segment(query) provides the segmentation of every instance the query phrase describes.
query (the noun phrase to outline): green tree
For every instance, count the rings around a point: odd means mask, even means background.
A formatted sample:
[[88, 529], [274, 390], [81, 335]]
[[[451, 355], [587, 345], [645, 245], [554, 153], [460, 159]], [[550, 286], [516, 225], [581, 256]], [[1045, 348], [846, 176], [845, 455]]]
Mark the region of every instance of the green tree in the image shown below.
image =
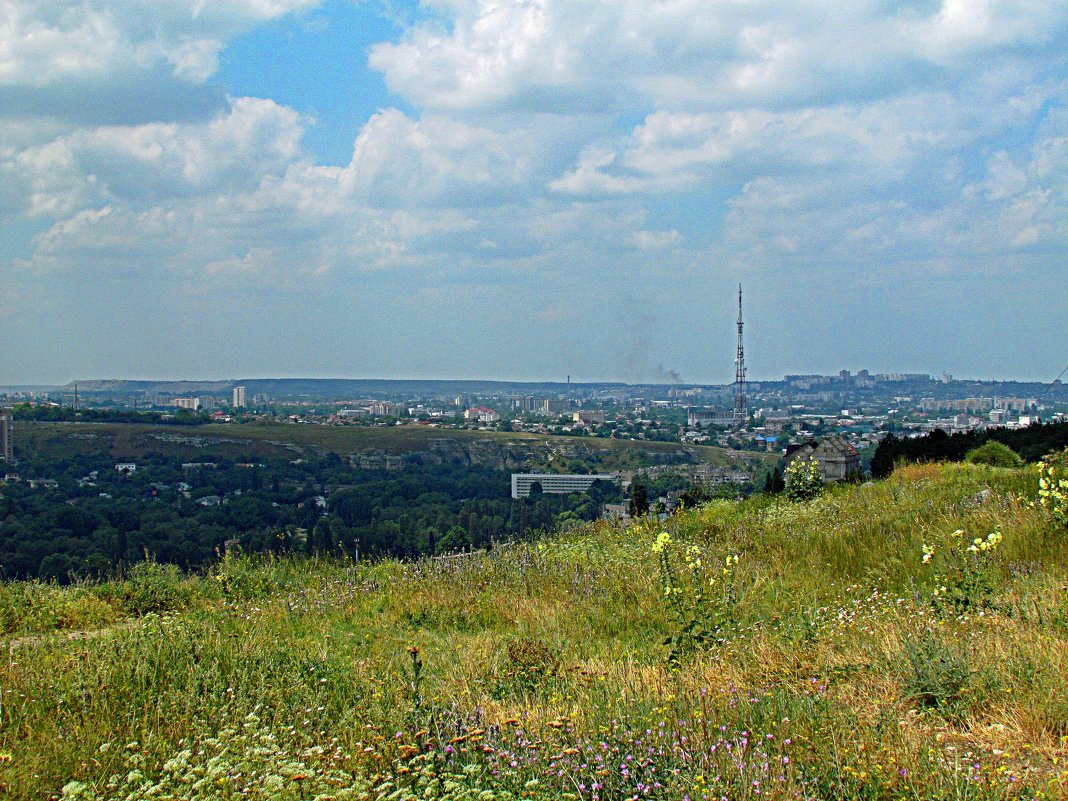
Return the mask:
[[629, 513], [631, 517], [640, 517], [648, 514], [650, 506], [648, 498], [648, 491], [644, 484], [634, 484], [631, 490], [631, 496], [629, 506]]

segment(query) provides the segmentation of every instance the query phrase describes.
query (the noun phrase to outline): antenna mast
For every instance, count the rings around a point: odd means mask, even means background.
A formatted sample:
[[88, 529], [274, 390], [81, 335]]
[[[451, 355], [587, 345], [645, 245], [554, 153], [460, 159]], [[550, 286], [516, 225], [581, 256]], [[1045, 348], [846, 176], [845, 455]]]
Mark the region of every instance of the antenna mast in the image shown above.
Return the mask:
[[746, 370], [744, 362], [742, 303], [742, 285], [739, 283], [737, 332], [738, 336], [737, 345], [734, 408], [733, 421], [736, 426], [743, 427], [748, 419], [748, 407], [746, 391]]

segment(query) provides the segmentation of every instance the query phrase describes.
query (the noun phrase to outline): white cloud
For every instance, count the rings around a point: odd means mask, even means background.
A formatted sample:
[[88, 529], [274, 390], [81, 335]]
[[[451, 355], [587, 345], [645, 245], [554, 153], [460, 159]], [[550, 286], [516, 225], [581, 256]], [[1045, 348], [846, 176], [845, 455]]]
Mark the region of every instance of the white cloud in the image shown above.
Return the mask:
[[519, 136], [502, 134], [484, 127], [475, 127], [440, 116], [428, 116], [416, 122], [394, 108], [373, 115], [356, 139], [351, 164], [338, 178], [346, 190], [374, 204], [389, 205], [428, 202], [464, 206], [484, 201], [486, 195], [509, 194], [528, 179], [530, 164]]
[[303, 130], [298, 114], [269, 100], [234, 98], [227, 114], [204, 124], [157, 123], [137, 126], [112, 126], [78, 130], [39, 145], [27, 147], [9, 146], [0, 151], [0, 172], [25, 188], [25, 207], [27, 214], [61, 216], [82, 206], [108, 202], [161, 203], [172, 197], [200, 193], [209, 194], [253, 188], [268, 174], [280, 174], [300, 154], [299, 143]]
[[371, 50], [371, 65], [383, 72], [392, 89], [420, 106], [454, 110], [521, 107], [547, 109], [655, 107], [676, 110], [753, 105], [785, 108], [829, 99], [886, 97], [904, 88], [936, 85], [973, 71], [975, 59], [1015, 46], [1050, 47], [1057, 60], [1056, 43], [1064, 41], [1068, 7], [1038, 0], [1025, 3], [947, 0], [942, 7], [900, 6], [869, 0], [829, 6], [799, 0], [707, 3], [702, 0], [624, 0], [610, 4], [589, 0], [528, 0], [511, 3], [471, 0], [438, 4], [449, 23], [433, 20], [417, 25], [401, 43], [382, 43]]
[[165, 4], [148, 0], [118, 0], [108, 3], [91, 3], [80, 0], [55, 0], [45, 3], [28, 0], [4, 0], [0, 5], [0, 85], [43, 86], [68, 77], [82, 80], [93, 75], [124, 74], [133, 69], [148, 70], [160, 63], [170, 65], [176, 77], [198, 83], [215, 71], [217, 56], [227, 38], [257, 23], [318, 4], [319, 0], [278, 0], [274, 2], [250, 0], [168, 0]]

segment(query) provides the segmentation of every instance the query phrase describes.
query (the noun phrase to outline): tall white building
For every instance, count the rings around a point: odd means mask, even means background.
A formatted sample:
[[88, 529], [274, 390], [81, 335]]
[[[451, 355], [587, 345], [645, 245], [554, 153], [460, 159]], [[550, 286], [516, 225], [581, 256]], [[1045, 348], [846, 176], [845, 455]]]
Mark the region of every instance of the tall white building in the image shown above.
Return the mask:
[[232, 394], [232, 406], [235, 408], [242, 408], [246, 407], [246, 386], [234, 386]]
[[10, 464], [14, 462], [13, 449], [13, 415], [9, 412], [4, 412], [0, 414], [0, 460]]

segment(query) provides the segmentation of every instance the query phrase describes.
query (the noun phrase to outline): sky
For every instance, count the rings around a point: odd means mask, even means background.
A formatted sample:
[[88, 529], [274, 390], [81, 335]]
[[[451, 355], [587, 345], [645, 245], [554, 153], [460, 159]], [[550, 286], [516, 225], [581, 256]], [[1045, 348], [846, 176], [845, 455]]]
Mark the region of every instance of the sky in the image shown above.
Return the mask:
[[716, 383], [733, 381], [737, 287], [745, 285], [746, 361], [751, 379], [843, 369], [1051, 381], [1068, 363], [1068, 5], [1041, 0], [471, 0], [0, 0], [0, 385], [61, 383], [90, 378], [216, 379], [271, 376], [488, 379]]

